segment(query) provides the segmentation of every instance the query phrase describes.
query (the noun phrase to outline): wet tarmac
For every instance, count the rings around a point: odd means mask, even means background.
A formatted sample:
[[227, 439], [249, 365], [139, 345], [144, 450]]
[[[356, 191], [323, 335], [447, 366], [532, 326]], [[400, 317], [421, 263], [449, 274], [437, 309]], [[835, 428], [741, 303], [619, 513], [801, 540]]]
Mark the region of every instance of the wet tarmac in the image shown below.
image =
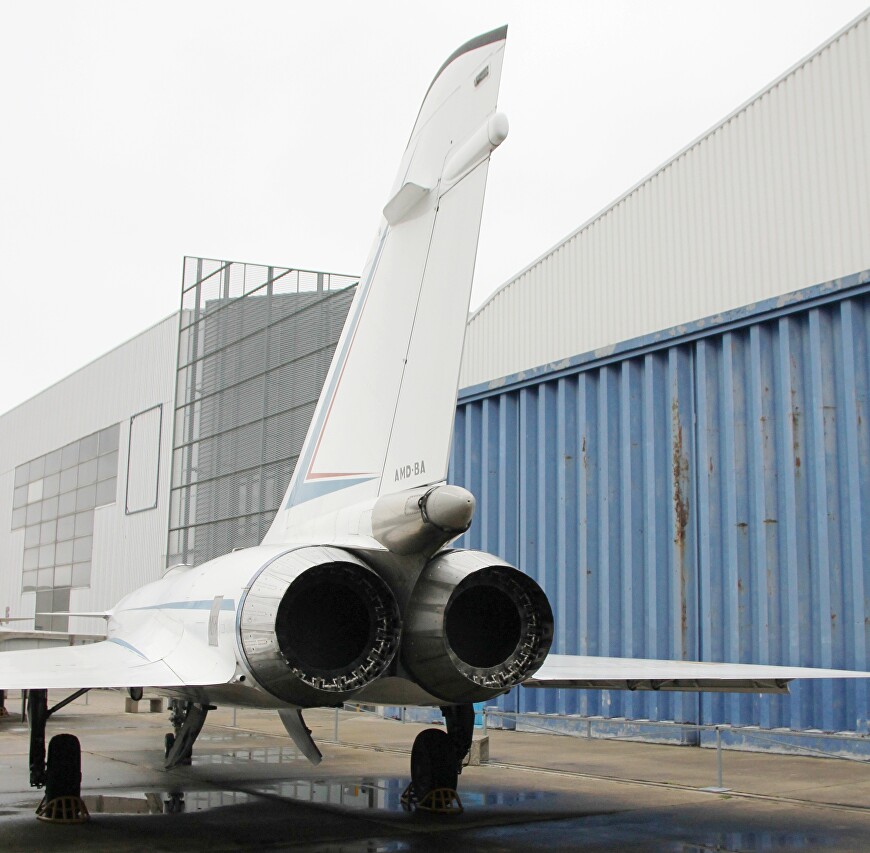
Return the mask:
[[123, 714], [123, 694], [94, 691], [88, 700], [71, 704], [50, 721], [48, 735], [67, 730], [80, 736], [83, 752], [83, 795], [92, 819], [83, 825], [50, 825], [34, 819], [41, 793], [27, 786], [27, 731], [14, 717], [0, 718], [0, 851], [179, 851], [280, 850], [356, 853], [382, 851], [530, 851], [547, 850], [610, 851], [860, 851], [870, 849], [870, 767], [866, 763], [733, 753], [726, 756], [726, 782], [733, 790], [721, 794], [704, 791], [713, 781], [714, 754], [694, 748], [577, 739], [541, 734], [490, 731], [492, 762], [465, 769], [459, 783], [464, 813], [441, 816], [403, 810], [400, 797], [407, 784], [410, 746], [420, 726], [341, 712], [338, 743], [334, 743], [335, 712], [313, 711], [305, 716], [324, 753], [324, 763], [312, 767], [285, 736], [275, 713], [215, 711], [199, 739], [192, 765], [167, 772], [161, 768], [166, 714]]

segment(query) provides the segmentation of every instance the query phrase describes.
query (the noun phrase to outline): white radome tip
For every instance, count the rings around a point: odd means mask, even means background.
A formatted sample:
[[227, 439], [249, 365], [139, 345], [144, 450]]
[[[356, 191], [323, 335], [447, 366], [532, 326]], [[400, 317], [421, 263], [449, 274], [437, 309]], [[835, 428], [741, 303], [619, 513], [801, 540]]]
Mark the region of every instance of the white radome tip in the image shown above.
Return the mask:
[[487, 127], [488, 136], [489, 140], [493, 147], [498, 147], [507, 137], [509, 130], [509, 122], [507, 116], [503, 113], [498, 113], [494, 114], [489, 120]]
[[464, 488], [452, 485], [443, 485], [432, 489], [426, 496], [425, 505], [425, 512], [429, 521], [437, 527], [443, 530], [456, 531], [463, 531], [469, 528], [474, 513], [475, 505], [474, 496]]

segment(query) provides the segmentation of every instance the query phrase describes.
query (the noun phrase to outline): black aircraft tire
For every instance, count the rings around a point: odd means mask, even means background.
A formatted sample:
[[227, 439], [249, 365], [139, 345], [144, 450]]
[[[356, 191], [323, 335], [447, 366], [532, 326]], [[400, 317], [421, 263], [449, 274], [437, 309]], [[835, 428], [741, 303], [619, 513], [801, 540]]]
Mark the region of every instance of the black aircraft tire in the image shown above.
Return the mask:
[[441, 788], [455, 790], [458, 782], [457, 761], [452, 740], [445, 731], [437, 729], [426, 729], [419, 733], [414, 742], [411, 755], [411, 775], [413, 787], [418, 800], [422, 800], [430, 791]]
[[57, 798], [66, 796], [79, 797], [81, 788], [81, 750], [78, 738], [71, 734], [58, 734], [51, 738], [49, 744], [46, 771], [45, 798], [47, 803]]

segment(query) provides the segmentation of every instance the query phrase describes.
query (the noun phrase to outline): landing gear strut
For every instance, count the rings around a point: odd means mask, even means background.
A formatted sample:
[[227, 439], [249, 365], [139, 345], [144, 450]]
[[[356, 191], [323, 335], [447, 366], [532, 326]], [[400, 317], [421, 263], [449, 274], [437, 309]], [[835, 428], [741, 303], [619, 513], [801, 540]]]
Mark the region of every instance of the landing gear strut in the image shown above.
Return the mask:
[[448, 813], [462, 812], [462, 807], [456, 789], [464, 760], [470, 750], [473, 736], [474, 710], [471, 704], [443, 706], [441, 710], [445, 720], [447, 731], [436, 729], [426, 729], [418, 734], [413, 744], [411, 758], [411, 782], [401, 798], [405, 807]]
[[446, 724], [447, 734], [451, 739], [456, 756], [457, 766], [457, 774], [461, 773], [463, 764], [470, 751], [473, 739], [475, 711], [472, 704], [461, 704], [463, 705], [444, 706], [440, 708]]
[[165, 769], [171, 769], [179, 765], [190, 765], [192, 760], [192, 748], [204, 724], [208, 711], [213, 710], [215, 706], [197, 703], [183, 700], [173, 699], [170, 703], [170, 721], [175, 732], [165, 735]]

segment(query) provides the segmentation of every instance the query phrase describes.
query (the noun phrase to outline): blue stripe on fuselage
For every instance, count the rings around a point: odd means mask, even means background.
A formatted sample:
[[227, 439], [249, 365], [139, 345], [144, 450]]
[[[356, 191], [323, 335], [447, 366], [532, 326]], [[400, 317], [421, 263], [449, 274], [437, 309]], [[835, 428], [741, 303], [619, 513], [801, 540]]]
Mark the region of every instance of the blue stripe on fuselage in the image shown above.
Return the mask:
[[[168, 602], [133, 608], [129, 609], [138, 611], [147, 610], [175, 609], [178, 610], [211, 610], [214, 603], [214, 599], [209, 599], [205, 600]], [[221, 611], [235, 611], [235, 602], [231, 599], [226, 599], [221, 602]]]

